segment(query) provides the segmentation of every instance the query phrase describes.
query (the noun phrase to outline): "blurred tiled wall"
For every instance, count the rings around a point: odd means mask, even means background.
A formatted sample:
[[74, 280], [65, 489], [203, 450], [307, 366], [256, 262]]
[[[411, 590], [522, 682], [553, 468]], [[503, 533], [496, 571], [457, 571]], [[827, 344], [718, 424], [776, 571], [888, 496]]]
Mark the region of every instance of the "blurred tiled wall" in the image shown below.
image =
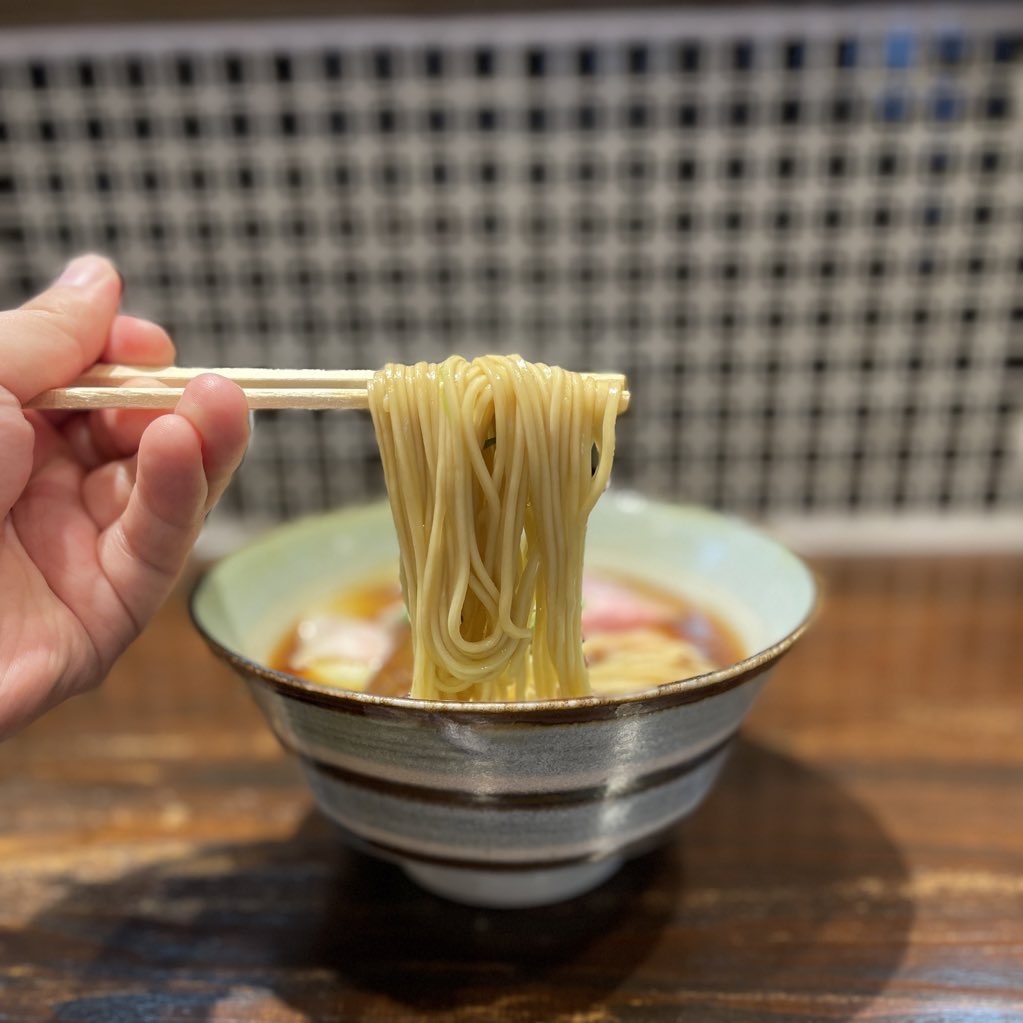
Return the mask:
[[[621, 427], [616, 479], [641, 489], [755, 514], [930, 511], [972, 514], [1006, 510], [1020, 500], [1018, 433], [1023, 307], [1023, 5], [960, 5], [940, 9], [816, 8], [379, 21], [6, 32], [0, 40], [0, 304], [15, 304], [44, 283], [69, 253], [96, 247], [116, 255], [128, 280], [127, 305], [168, 325], [187, 364], [360, 367], [500, 349], [578, 368], [626, 370], [635, 400]], [[286, 516], [364, 497], [382, 484], [368, 419], [352, 413], [262, 413], [255, 444], [229, 500], [242, 514]]]

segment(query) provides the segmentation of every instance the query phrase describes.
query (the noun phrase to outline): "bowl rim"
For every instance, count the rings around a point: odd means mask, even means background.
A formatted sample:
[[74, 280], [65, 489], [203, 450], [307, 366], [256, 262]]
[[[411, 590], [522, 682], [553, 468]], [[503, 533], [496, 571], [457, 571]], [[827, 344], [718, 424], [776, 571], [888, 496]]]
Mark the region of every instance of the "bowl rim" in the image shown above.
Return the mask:
[[[535, 723], [567, 723], [574, 718], [610, 717], [701, 700], [738, 686], [758, 676], [786, 653], [811, 625], [820, 611], [823, 587], [820, 578], [807, 562], [784, 544], [741, 519], [699, 506], [650, 499], [625, 490], [615, 496], [639, 500], [660, 510], [682, 515], [695, 512], [745, 529], [790, 555], [806, 572], [811, 588], [809, 608], [796, 625], [779, 640], [728, 666], [698, 675], [634, 692], [612, 695], [595, 695], [543, 701], [469, 702], [386, 696], [321, 685], [272, 668], [233, 650], [214, 637], [201, 619], [197, 605], [214, 572], [231, 554], [204, 568], [192, 586], [187, 600], [189, 616], [194, 627], [217, 656], [250, 678], [266, 683], [279, 693], [307, 703], [364, 716], [404, 714], [452, 717], [464, 722], [474, 718], [486, 721], [506, 719]], [[303, 517], [273, 529], [234, 552], [238, 554], [281, 530], [317, 519], [380, 507], [386, 500]]]

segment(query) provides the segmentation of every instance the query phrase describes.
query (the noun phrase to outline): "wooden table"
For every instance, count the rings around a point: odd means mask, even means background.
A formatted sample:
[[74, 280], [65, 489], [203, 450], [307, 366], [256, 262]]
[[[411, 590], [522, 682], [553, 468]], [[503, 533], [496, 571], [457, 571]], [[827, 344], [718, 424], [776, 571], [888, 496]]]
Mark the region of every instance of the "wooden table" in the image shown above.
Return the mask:
[[122, 661], [102, 690], [66, 705], [0, 750], [0, 1021], [455, 1021], [643, 1021], [838, 1020], [991, 1021], [1023, 1018], [1023, 565], [1019, 558], [821, 562], [830, 589], [823, 614], [810, 636], [777, 670], [715, 792], [662, 850], [632, 864], [607, 886], [574, 902], [534, 911], [490, 912], [449, 905], [419, 891], [396, 869], [348, 852], [313, 807], [294, 765], [283, 757], [241, 686], [205, 651], [176, 599]]

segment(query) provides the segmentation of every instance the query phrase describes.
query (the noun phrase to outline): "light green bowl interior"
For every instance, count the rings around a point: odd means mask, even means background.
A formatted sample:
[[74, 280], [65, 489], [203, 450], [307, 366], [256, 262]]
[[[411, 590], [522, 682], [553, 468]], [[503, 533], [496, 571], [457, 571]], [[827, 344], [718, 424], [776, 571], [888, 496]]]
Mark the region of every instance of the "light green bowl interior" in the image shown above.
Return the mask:
[[[612, 492], [605, 495], [591, 517], [587, 543], [587, 565], [628, 574], [679, 593], [695, 603], [724, 617], [738, 634], [749, 657], [782, 641], [805, 621], [815, 604], [815, 581], [805, 564], [781, 545], [738, 521], [700, 508], [656, 503], [633, 494]], [[350, 585], [397, 564], [397, 543], [388, 505], [381, 503], [307, 518], [276, 529], [221, 561], [203, 578], [191, 605], [197, 622], [219, 646], [262, 664], [305, 610]]]

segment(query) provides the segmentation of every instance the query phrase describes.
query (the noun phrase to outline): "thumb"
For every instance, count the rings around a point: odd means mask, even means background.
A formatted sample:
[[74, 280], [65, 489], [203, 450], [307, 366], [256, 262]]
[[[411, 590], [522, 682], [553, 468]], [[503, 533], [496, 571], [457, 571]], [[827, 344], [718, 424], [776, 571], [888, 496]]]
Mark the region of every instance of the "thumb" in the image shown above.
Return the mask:
[[120, 302], [121, 280], [113, 264], [99, 256], [86, 255], [71, 261], [55, 283], [47, 290], [18, 309], [0, 313], [0, 518], [6, 515], [25, 487], [32, 468], [34, 431], [20, 407], [41, 391], [67, 384], [96, 361], [104, 346]]
[[97, 360], [103, 349], [118, 308], [122, 288], [120, 276], [112, 264], [101, 256], [89, 254], [73, 259], [51, 287], [16, 310], [0, 313], [0, 386], [12, 394], [23, 404], [44, 390], [66, 385]]

